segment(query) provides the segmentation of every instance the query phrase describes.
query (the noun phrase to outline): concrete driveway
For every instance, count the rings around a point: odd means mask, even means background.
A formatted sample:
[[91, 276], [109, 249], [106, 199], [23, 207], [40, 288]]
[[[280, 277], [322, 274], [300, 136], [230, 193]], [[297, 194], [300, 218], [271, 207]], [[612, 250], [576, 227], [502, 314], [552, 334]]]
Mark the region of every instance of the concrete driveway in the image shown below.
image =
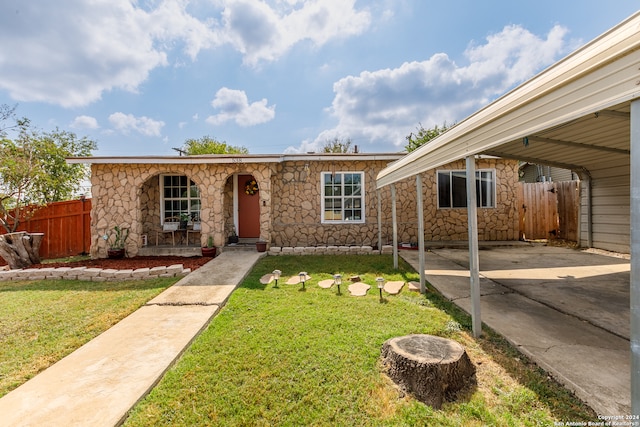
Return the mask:
[[[534, 245], [496, 248], [486, 247], [480, 251], [480, 267], [482, 276], [513, 291], [563, 312], [577, 317], [622, 337], [630, 339], [630, 260], [592, 252], [556, 247]], [[440, 256], [446, 258], [467, 269], [469, 264], [468, 250], [450, 249], [436, 249], [435, 253]]]
[[[503, 336], [582, 399], [601, 415], [630, 414], [630, 324], [629, 291], [630, 263], [628, 257], [606, 255], [602, 253], [538, 245], [516, 245], [507, 247], [485, 247], [480, 251], [481, 313], [483, 322]], [[426, 279], [446, 297], [468, 312], [470, 311], [468, 260], [468, 249], [431, 249], [426, 255]], [[401, 251], [400, 255], [418, 270], [419, 265], [417, 251]]]

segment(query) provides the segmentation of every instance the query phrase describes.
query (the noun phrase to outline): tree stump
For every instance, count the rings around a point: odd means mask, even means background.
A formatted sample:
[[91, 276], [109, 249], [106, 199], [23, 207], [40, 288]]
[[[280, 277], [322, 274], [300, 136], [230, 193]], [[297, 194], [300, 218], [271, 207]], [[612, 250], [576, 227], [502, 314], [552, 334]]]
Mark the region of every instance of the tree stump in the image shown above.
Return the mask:
[[7, 263], [10, 269], [19, 269], [29, 267], [30, 265], [40, 263], [39, 249], [44, 235], [43, 233], [14, 232], [0, 235], [0, 255]]
[[454, 341], [435, 336], [419, 334], [388, 339], [382, 346], [383, 363], [387, 374], [397, 385], [420, 401], [436, 409], [440, 408], [443, 402], [453, 400], [458, 391], [475, 382], [475, 367], [470, 360], [463, 346]]

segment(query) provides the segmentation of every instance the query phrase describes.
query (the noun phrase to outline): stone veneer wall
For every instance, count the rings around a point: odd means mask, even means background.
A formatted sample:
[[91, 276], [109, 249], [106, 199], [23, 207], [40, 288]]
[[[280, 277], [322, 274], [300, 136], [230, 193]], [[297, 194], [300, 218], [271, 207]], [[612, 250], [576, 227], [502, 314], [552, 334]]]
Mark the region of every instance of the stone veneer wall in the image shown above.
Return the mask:
[[[476, 163], [476, 169], [495, 169], [496, 208], [478, 208], [478, 234], [479, 240], [493, 241], [498, 240], [517, 240], [519, 228], [517, 188], [518, 182], [518, 161], [496, 159], [478, 159]], [[461, 160], [421, 174], [424, 194], [423, 205], [425, 241], [468, 241], [468, 223], [467, 210], [463, 208], [453, 208], [437, 209], [437, 170], [466, 170], [466, 161]], [[396, 183], [399, 241], [417, 243], [416, 183], [415, 178]], [[391, 228], [385, 233], [391, 236]], [[388, 212], [392, 211], [389, 205]], [[383, 212], [387, 212], [383, 206]]]
[[208, 235], [213, 237], [215, 246], [223, 246], [226, 241], [225, 222], [229, 220], [228, 215], [230, 202], [224, 191], [228, 178], [234, 174], [248, 173], [253, 175], [259, 184], [261, 239], [270, 241], [271, 187], [272, 164], [186, 164], [182, 165], [134, 164], [92, 164], [92, 196], [93, 200], [91, 216], [91, 255], [94, 259], [107, 257], [108, 242], [102, 237], [111, 235], [114, 226], [129, 228], [130, 232], [126, 247], [128, 256], [136, 256], [142, 243], [142, 235], [147, 234], [150, 240], [148, 244], [155, 244], [155, 231], [160, 228], [159, 185], [159, 174], [184, 174], [196, 183], [201, 193], [201, 212], [202, 222], [201, 243], [205, 243]]
[[160, 216], [161, 212], [160, 185], [160, 180], [158, 176], [151, 177], [143, 184], [140, 196], [141, 219], [143, 234], [148, 234], [148, 245], [156, 245], [156, 238], [160, 244], [168, 242], [169, 236], [157, 232], [161, 230]]
[[[289, 247], [336, 245], [377, 245], [378, 238], [377, 203], [375, 180], [378, 172], [389, 164], [385, 161], [289, 161], [278, 164], [273, 180], [274, 193], [278, 199], [274, 200], [272, 244], [276, 246]], [[364, 172], [365, 197], [364, 212], [365, 223], [321, 224], [321, 203], [322, 187], [321, 172]]]
[[[160, 228], [160, 199], [158, 174], [183, 174], [193, 180], [200, 189], [202, 226], [201, 243], [205, 243], [208, 235], [213, 236], [215, 246], [224, 246], [233, 225], [233, 174], [252, 174], [259, 184], [261, 239], [276, 247], [357, 246], [378, 246], [377, 192], [375, 188], [375, 177], [389, 163], [385, 161], [287, 161], [282, 163], [196, 164], [172, 165], [138, 164], [92, 164], [92, 189], [93, 205], [91, 217], [92, 236], [91, 255], [95, 258], [106, 257], [107, 243], [102, 237], [109, 234], [115, 224], [132, 230], [127, 243], [127, 254], [135, 257], [141, 244], [141, 234], [148, 234], [150, 244], [155, 244], [156, 231]], [[479, 240], [518, 240], [517, 162], [494, 159], [479, 159], [477, 169], [494, 169], [496, 181], [496, 208], [478, 208]], [[321, 224], [321, 172], [338, 172], [365, 172], [365, 223]], [[437, 209], [437, 193], [436, 170], [423, 173], [425, 236], [427, 241], [467, 240], [467, 209]], [[417, 223], [415, 178], [396, 183], [399, 242], [417, 243]], [[388, 245], [392, 240], [391, 192], [389, 186], [381, 189], [382, 245]], [[440, 168], [438, 170], [465, 169], [465, 161], [458, 161]]]
[[[375, 177], [388, 163], [383, 161], [371, 162], [309, 162], [299, 161], [279, 163], [273, 181], [274, 194], [278, 195], [274, 201], [273, 218], [272, 245], [278, 247], [307, 247], [332, 245], [363, 246], [378, 246], [377, 195], [375, 185]], [[517, 161], [494, 159], [478, 159], [476, 169], [494, 169], [496, 181], [496, 208], [478, 208], [479, 240], [518, 240], [518, 232], [517, 167]], [[321, 172], [339, 172], [365, 172], [365, 223], [321, 224]], [[425, 239], [429, 241], [444, 241], [467, 240], [467, 209], [438, 209], [436, 171], [429, 171], [422, 174], [424, 196], [423, 201], [425, 228]], [[416, 180], [412, 178], [396, 183], [396, 205], [399, 241], [417, 243]], [[382, 244], [390, 244], [392, 240], [392, 221], [391, 192], [388, 186], [381, 190]], [[465, 161], [458, 161], [440, 168], [439, 170], [466, 170]]]

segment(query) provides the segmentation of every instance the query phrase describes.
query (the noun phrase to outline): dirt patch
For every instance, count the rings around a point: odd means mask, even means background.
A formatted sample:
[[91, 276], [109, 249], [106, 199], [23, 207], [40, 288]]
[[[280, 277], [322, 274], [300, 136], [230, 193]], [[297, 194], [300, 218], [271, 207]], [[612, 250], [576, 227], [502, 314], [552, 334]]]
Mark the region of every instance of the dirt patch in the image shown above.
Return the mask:
[[207, 257], [188, 257], [166, 256], [140, 256], [136, 257], [119, 259], [100, 259], [60, 263], [35, 264], [29, 268], [47, 268], [70, 267], [82, 267], [123, 270], [126, 269], [135, 269], [148, 267], [150, 268], [160, 266], [168, 266], [176, 264], [182, 264], [184, 268], [189, 268], [193, 271], [210, 261], [213, 258]]

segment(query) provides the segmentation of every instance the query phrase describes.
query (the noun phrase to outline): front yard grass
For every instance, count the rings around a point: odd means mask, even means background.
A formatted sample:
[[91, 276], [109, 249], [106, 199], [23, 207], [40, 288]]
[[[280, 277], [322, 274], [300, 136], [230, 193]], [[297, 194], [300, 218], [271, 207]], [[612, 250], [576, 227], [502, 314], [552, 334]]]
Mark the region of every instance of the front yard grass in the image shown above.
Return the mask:
[[4, 395], [104, 331], [131, 313], [179, 279], [175, 277], [142, 281], [106, 282], [91, 282], [70, 280], [16, 281], [0, 282], [0, 396]]
[[[387, 280], [418, 280], [418, 274], [400, 259], [400, 271], [393, 270], [391, 256], [292, 256], [262, 258], [239, 288], [234, 291], [226, 305], [151, 393], [133, 409], [125, 425], [130, 426], [170, 425], [175, 426], [211, 425], [240, 426], [404, 426], [420, 425], [439, 426], [552, 426], [555, 420], [594, 420], [595, 414], [495, 334], [485, 329], [484, 338], [475, 341], [469, 334], [469, 317], [432, 291], [425, 296], [404, 289], [398, 296], [387, 296], [380, 302], [374, 279], [381, 274]], [[380, 349], [386, 339], [413, 333], [426, 333], [455, 339], [463, 344], [477, 368], [477, 386], [464, 392], [455, 403], [446, 403], [441, 410], [434, 410], [401, 393], [381, 372]], [[336, 288], [322, 289], [316, 285], [321, 280], [331, 278], [333, 273], [341, 273], [345, 279], [355, 274], [373, 287], [365, 297], [350, 297], [345, 282], [339, 297]], [[259, 278], [275, 269], [282, 269], [283, 275], [278, 286], [260, 284]], [[303, 291], [300, 285], [286, 285], [286, 279], [304, 270], [312, 277]]]

